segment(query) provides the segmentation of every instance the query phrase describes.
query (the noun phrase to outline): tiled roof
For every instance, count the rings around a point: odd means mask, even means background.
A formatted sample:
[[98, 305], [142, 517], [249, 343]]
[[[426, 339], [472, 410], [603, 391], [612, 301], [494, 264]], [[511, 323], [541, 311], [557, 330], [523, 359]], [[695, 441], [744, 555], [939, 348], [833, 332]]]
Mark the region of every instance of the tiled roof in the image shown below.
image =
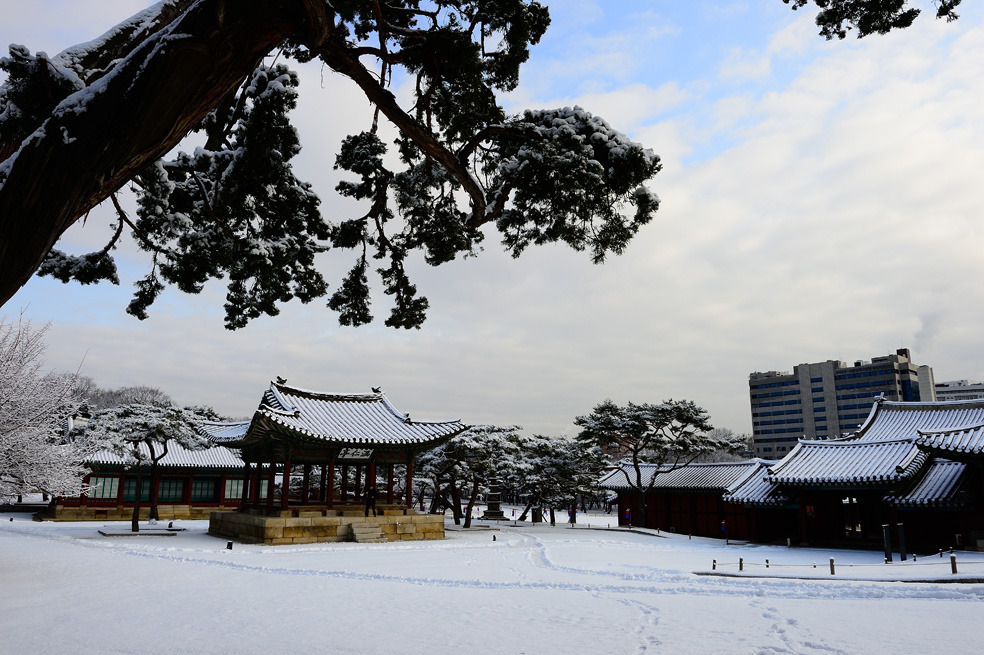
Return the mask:
[[209, 421], [203, 422], [196, 426], [199, 432], [206, 436], [212, 441], [219, 444], [240, 441], [245, 434], [251, 422], [250, 421], [226, 423]]
[[769, 466], [776, 462], [760, 461], [760, 465], [754, 469], [747, 477], [738, 483], [728, 492], [724, 494], [723, 499], [728, 502], [747, 505], [770, 506], [780, 506], [789, 504], [792, 500], [768, 479]]
[[920, 430], [916, 442], [920, 447], [930, 450], [956, 454], [965, 454], [979, 455], [984, 454], [984, 425], [976, 425], [956, 429], [936, 431], [928, 431]]
[[[162, 467], [238, 468], [243, 468], [244, 464], [237, 450], [218, 445], [198, 450], [189, 450], [174, 442], [170, 442], [168, 446], [168, 454], [157, 464]], [[90, 464], [114, 465], [123, 466], [129, 464], [126, 460], [109, 450], [100, 450], [86, 458], [85, 463]], [[146, 444], [142, 442], [138, 446], [146, 462], [150, 460], [149, 450]], [[159, 452], [159, 448], [155, 448], [155, 452]]]
[[360, 394], [338, 394], [317, 392], [291, 387], [278, 383], [272, 383], [266, 392], [248, 430], [243, 433], [244, 444], [261, 437], [270, 432], [285, 430], [306, 438], [354, 446], [415, 445], [436, 442], [459, 433], [468, 427], [458, 419], [443, 421], [417, 421], [396, 410], [382, 393]]
[[[640, 468], [642, 473], [642, 484], [646, 488], [658, 470], [653, 487], [660, 490], [694, 491], [724, 491], [741, 482], [760, 464], [762, 459], [742, 462], [706, 463], [695, 463], [673, 470], [644, 463]], [[635, 484], [630, 484], [629, 480], [635, 481], [635, 471], [631, 462], [619, 462], [619, 469], [610, 472], [600, 480], [599, 484], [601, 488], [617, 491], [631, 490], [636, 488]]]
[[769, 471], [769, 481], [779, 484], [807, 486], [856, 486], [876, 484], [891, 484], [911, 478], [927, 460], [928, 456], [917, 448], [913, 439], [896, 439], [881, 441], [813, 441], [801, 440], [793, 450]]
[[871, 413], [856, 433], [850, 436], [851, 440], [874, 441], [905, 437], [916, 437], [919, 432], [940, 432], [984, 425], [984, 399], [975, 400], [934, 402], [906, 402], [886, 401], [876, 402]]
[[885, 501], [902, 508], [945, 507], [956, 507], [961, 505], [961, 497], [959, 493], [968, 476], [967, 466], [963, 463], [940, 459], [935, 459], [926, 467], [924, 472], [906, 492], [893, 496], [886, 496]]

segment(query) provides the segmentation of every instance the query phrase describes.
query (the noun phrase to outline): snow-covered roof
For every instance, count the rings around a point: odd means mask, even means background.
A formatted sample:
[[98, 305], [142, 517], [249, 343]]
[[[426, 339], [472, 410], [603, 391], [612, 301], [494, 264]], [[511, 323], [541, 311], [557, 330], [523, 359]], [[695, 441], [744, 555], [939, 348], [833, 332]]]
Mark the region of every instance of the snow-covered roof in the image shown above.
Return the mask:
[[984, 424], [953, 429], [932, 431], [928, 430], [919, 430], [919, 435], [916, 439], [917, 445], [928, 450], [941, 451], [955, 455], [962, 454], [980, 455], [984, 453]]
[[[168, 454], [157, 464], [162, 467], [236, 468], [242, 469], [244, 464], [237, 450], [218, 445], [197, 450], [186, 449], [174, 440], [168, 444]], [[86, 458], [85, 463], [91, 465], [129, 466], [130, 462], [124, 458], [109, 450], [104, 449], [96, 452]], [[144, 461], [149, 461], [150, 453], [146, 444], [141, 441], [138, 445]], [[160, 446], [155, 446], [155, 452], [160, 453]]]
[[461, 432], [467, 428], [459, 419], [440, 421], [418, 421], [395, 409], [382, 392], [363, 394], [326, 393], [291, 387], [279, 382], [271, 382], [251, 422], [228, 424], [223, 429], [216, 424], [202, 427], [228, 443], [241, 443], [245, 445], [261, 441], [271, 434], [291, 434], [306, 440], [337, 443], [342, 446], [378, 446], [436, 444]]
[[249, 427], [251, 421], [233, 422], [216, 422], [209, 421], [203, 422], [196, 426], [199, 432], [204, 435], [213, 442], [219, 444], [238, 441], [242, 439]]
[[964, 463], [941, 459], [934, 459], [925, 469], [923, 473], [908, 490], [897, 495], [885, 497], [885, 501], [901, 508], [954, 507], [962, 504], [959, 494], [968, 475], [967, 467]]
[[[662, 490], [695, 491], [724, 491], [741, 483], [762, 464], [764, 460], [752, 460], [741, 462], [704, 463], [692, 463], [675, 470], [648, 464], [641, 465], [642, 481], [643, 487], [647, 487], [658, 471], [652, 488]], [[631, 462], [621, 461], [618, 469], [609, 472], [598, 482], [601, 488], [617, 491], [635, 490], [635, 471]]]
[[745, 478], [736, 484], [727, 492], [723, 496], [723, 500], [728, 502], [747, 505], [770, 506], [780, 506], [789, 504], [791, 500], [780, 488], [771, 482], [768, 476], [769, 468], [774, 462], [760, 460], [759, 466], [755, 467]]
[[778, 484], [806, 486], [842, 486], [846, 487], [876, 484], [892, 484], [912, 478], [928, 458], [927, 454], [919, 450], [911, 438], [879, 441], [820, 441], [800, 440], [795, 448], [777, 464], [770, 468], [768, 477], [771, 482]]
[[877, 401], [873, 406], [868, 418], [856, 432], [847, 438], [851, 440], [874, 441], [906, 437], [917, 437], [920, 432], [933, 433], [963, 429], [984, 425], [984, 399], [955, 401], [921, 402]]

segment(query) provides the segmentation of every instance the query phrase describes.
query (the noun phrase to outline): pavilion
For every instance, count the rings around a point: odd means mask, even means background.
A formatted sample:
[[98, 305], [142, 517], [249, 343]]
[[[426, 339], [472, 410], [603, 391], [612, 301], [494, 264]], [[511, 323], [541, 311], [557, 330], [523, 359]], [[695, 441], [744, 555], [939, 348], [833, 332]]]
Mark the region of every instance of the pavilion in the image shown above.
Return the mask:
[[[210, 519], [210, 533], [250, 542], [275, 543], [310, 543], [320, 541], [340, 541], [368, 534], [380, 540], [443, 538], [443, 517], [417, 514], [413, 508], [414, 461], [417, 454], [440, 445], [468, 428], [460, 420], [418, 421], [395, 409], [379, 389], [367, 394], [322, 393], [290, 386], [280, 377], [264, 393], [258, 408], [249, 421], [201, 424], [200, 430], [216, 443], [239, 450], [244, 465], [239, 512], [214, 512]], [[378, 484], [377, 517], [364, 517], [363, 490], [371, 484]], [[300, 482], [291, 473], [301, 469]], [[280, 477], [279, 499], [275, 490]]]

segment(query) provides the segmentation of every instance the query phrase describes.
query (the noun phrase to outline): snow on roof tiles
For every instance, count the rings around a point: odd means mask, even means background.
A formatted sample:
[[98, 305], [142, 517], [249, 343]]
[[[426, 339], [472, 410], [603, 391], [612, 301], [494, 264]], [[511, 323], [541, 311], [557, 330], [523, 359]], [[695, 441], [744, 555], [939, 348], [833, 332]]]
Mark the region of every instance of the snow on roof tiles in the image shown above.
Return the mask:
[[[685, 491], [710, 490], [722, 491], [741, 482], [751, 473], [761, 460], [740, 462], [706, 463], [693, 463], [674, 470], [667, 470], [656, 465], [642, 464], [641, 471], [643, 476], [642, 483], [644, 487], [648, 486], [656, 471], [660, 471], [656, 477], [652, 488], [664, 490], [669, 489]], [[620, 469], [611, 471], [598, 482], [601, 488], [617, 491], [631, 490], [636, 488], [634, 484], [630, 484], [626, 477], [626, 473], [631, 480], [635, 481], [635, 472], [631, 462], [619, 462]]]
[[813, 441], [801, 440], [785, 458], [771, 468], [768, 476], [770, 481], [777, 484], [808, 486], [855, 486], [885, 483], [895, 483], [912, 477], [926, 461], [928, 456], [917, 448], [913, 439], [896, 439], [876, 442], [868, 441]]
[[245, 434], [250, 424], [250, 421], [236, 422], [228, 423], [207, 421], [203, 422], [196, 426], [199, 432], [215, 443], [235, 442], [241, 439]]
[[322, 393], [291, 387], [278, 383], [272, 383], [266, 392], [254, 420], [261, 417], [270, 423], [284, 427], [293, 432], [316, 439], [357, 445], [402, 444], [421, 444], [456, 435], [467, 427], [458, 419], [443, 421], [416, 421], [396, 410], [382, 393], [360, 394], [344, 394]]
[[781, 491], [779, 487], [771, 483], [768, 477], [769, 469], [776, 462], [760, 461], [758, 466], [754, 468], [748, 476], [738, 483], [728, 492], [723, 495], [723, 500], [729, 502], [750, 505], [785, 505], [791, 502], [790, 498]]
[[[168, 453], [158, 464], [162, 467], [175, 467], [230, 468], [243, 468], [244, 464], [237, 450], [218, 445], [198, 450], [190, 450], [173, 441], [168, 446]], [[98, 451], [86, 458], [86, 464], [96, 464], [120, 466], [128, 466], [129, 462], [112, 451], [104, 449]], [[138, 445], [143, 458], [148, 462], [150, 456], [148, 446], [141, 441]]]
[[895, 496], [886, 496], [885, 501], [902, 508], [943, 507], [953, 507], [961, 505], [959, 493], [967, 476], [967, 466], [963, 463], [940, 459], [935, 459], [926, 468], [925, 472], [907, 491]]
[[975, 399], [966, 401], [910, 402], [884, 401], [875, 403], [871, 414], [857, 432], [849, 436], [850, 440], [873, 441], [905, 437], [917, 437], [919, 432], [940, 432], [984, 425], [984, 400]]
[[984, 454], [984, 424], [956, 429], [936, 431], [928, 431], [920, 430], [916, 442], [920, 447], [935, 451], [943, 451], [949, 453], [964, 453], [976, 455]]

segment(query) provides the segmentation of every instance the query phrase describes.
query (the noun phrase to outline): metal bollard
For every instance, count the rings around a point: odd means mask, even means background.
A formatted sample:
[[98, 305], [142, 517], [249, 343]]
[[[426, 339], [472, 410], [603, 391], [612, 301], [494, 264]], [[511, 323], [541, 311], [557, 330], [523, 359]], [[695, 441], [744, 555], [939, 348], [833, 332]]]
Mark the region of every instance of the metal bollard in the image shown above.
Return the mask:
[[950, 559], [951, 569], [952, 574], [957, 574], [957, 566], [956, 555], [951, 553], [950, 555]]
[[835, 561], [833, 557], [829, 558], [829, 563], [830, 573], [832, 576], [835, 575]]
[[739, 558], [739, 571], [743, 571], [743, 558]]
[[716, 570], [717, 563], [715, 558], [713, 561], [712, 559], [712, 570]]

